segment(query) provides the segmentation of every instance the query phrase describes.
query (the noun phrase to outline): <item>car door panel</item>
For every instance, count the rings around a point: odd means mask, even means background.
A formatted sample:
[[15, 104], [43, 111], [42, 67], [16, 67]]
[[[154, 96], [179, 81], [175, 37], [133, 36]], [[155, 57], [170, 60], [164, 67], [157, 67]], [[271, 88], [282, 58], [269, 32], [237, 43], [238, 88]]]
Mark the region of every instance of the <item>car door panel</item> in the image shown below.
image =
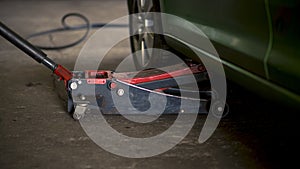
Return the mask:
[[185, 1], [179, 0], [171, 0], [173, 1], [164, 0], [162, 6], [164, 7], [163, 12], [173, 14], [184, 18], [192, 22], [200, 28], [213, 42], [221, 58], [234, 64], [246, 70], [262, 77], [265, 77], [265, 72], [264, 63], [263, 63], [269, 42], [269, 34], [268, 19], [266, 15], [264, 0], [241, 1], [239, 0], [212, 0], [208, 1], [204, 0], [189, 0]]
[[300, 14], [300, 3], [294, 0], [270, 0], [270, 9], [272, 18], [273, 32], [274, 37], [271, 54], [268, 58], [268, 65], [269, 75], [270, 81], [286, 88], [297, 93], [300, 93], [300, 50], [300, 26], [299, 22]]

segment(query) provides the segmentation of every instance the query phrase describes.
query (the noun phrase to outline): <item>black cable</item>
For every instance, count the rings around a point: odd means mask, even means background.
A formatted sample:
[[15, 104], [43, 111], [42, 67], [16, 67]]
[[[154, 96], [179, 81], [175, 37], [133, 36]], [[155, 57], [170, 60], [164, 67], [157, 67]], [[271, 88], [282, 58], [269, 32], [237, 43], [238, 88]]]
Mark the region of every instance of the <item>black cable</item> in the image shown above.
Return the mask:
[[[74, 31], [79, 30], [86, 29], [86, 31], [82, 37], [74, 42], [65, 45], [57, 46], [46, 46], [34, 45], [37, 47], [44, 50], [59, 50], [69, 48], [75, 46], [79, 44], [86, 39], [90, 31], [90, 29], [100, 28], [106, 25], [105, 23], [96, 23], [90, 24], [88, 18], [81, 14], [77, 13], [69, 13], [65, 15], [64, 15], [61, 20], [61, 23], [63, 27], [59, 28], [52, 29], [36, 33], [29, 35], [26, 39], [28, 40], [36, 37], [50, 34], [55, 33], [67, 31]], [[72, 26], [68, 25], [66, 21], [68, 17], [76, 17], [82, 19], [85, 23], [81, 25]], [[129, 25], [123, 24], [110, 24], [107, 26], [114, 27], [126, 27]]]

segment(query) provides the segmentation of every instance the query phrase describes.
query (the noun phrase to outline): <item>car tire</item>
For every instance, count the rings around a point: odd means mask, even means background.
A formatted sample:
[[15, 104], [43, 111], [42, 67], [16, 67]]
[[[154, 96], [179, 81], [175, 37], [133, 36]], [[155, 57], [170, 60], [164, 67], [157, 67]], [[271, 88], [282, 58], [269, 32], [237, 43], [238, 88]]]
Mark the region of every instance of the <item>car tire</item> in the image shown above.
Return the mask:
[[[149, 12], [160, 12], [160, 7], [159, 0], [128, 0], [128, 6], [129, 14], [137, 14], [133, 17], [129, 17], [129, 23], [130, 35], [130, 41], [131, 49], [133, 54], [133, 58], [134, 64], [137, 70], [141, 70], [156, 67], [162, 62], [161, 54], [156, 51], [150, 50], [151, 48], [162, 49], [166, 46], [164, 40], [163, 35], [152, 33], [155, 32], [162, 32], [161, 20], [160, 16], [156, 14], [152, 15], [151, 13], [147, 14]], [[147, 25], [146, 22], [154, 23], [151, 25]], [[139, 54], [135, 53], [138, 52]]]

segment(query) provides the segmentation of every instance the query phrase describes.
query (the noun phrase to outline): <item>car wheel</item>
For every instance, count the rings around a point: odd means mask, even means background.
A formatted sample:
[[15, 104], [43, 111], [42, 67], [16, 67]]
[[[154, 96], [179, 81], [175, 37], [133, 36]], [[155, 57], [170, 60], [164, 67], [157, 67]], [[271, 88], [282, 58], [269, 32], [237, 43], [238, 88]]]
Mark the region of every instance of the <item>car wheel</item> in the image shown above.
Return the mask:
[[[130, 42], [133, 55], [133, 60], [136, 68], [139, 70], [150, 68], [153, 66], [157, 66], [162, 60], [159, 54], [151, 50], [153, 48], [163, 49], [164, 43], [163, 36], [152, 32], [161, 32], [162, 27], [161, 26], [161, 19], [158, 15], [154, 15], [148, 12], [160, 12], [159, 0], [129, 0], [128, 3], [129, 14], [137, 14], [133, 17], [130, 17], [129, 22], [130, 34], [134, 36], [130, 36]], [[137, 51], [139, 51], [139, 54], [136, 54]]]

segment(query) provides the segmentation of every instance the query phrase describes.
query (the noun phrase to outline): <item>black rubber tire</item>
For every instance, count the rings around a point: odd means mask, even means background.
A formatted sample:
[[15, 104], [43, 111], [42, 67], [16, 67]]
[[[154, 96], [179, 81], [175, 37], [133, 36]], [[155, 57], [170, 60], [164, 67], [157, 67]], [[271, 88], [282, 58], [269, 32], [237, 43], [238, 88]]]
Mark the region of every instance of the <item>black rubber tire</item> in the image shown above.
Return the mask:
[[[153, 48], [162, 49], [165, 45], [163, 35], [156, 34], [152, 33], [147, 33], [143, 32], [139, 34], [136, 34], [137, 26], [138, 26], [134, 20], [135, 18], [130, 17], [129, 22], [130, 34], [134, 36], [130, 36], [130, 41], [131, 49], [133, 54], [133, 58], [134, 64], [137, 70], [149, 69], [150, 68], [155, 67], [161, 63], [162, 59], [162, 58], [159, 53], [154, 52], [150, 52], [146, 50], [148, 48]], [[159, 0], [128, 0], [128, 6], [129, 14], [134, 14], [144, 12], [160, 12], [160, 5]], [[156, 15], [152, 18], [155, 25], [153, 28], [155, 32], [161, 32], [161, 22], [161, 18]], [[139, 55], [135, 54], [135, 52], [143, 50], [142, 49], [143, 47], [145, 52]], [[144, 5], [144, 11], [141, 6], [141, 2], [145, 2]]]

